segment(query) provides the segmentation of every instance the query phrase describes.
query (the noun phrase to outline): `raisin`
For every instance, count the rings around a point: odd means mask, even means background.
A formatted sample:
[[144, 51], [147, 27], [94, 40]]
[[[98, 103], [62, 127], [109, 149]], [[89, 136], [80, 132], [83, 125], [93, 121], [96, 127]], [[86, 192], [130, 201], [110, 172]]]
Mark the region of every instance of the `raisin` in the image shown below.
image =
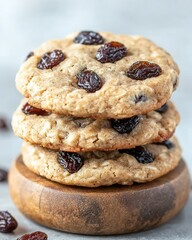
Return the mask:
[[155, 64], [156, 63], [151, 63], [147, 61], [137, 61], [130, 66], [129, 70], [128, 70], [126, 75], [132, 79], [139, 80], [144, 80], [148, 78], [155, 77], [159, 76], [162, 72], [162, 70], [159, 65]]
[[176, 90], [178, 84], [178, 80], [177, 77], [173, 83], [173, 90]]
[[141, 118], [138, 116], [134, 116], [130, 118], [120, 119], [112, 119], [111, 122], [112, 128], [116, 130], [117, 132], [122, 133], [130, 133], [139, 123]]
[[140, 94], [142, 95], [135, 96], [134, 102], [137, 104], [137, 103], [142, 102], [146, 102], [148, 98], [147, 97], [146, 95]]
[[14, 231], [17, 227], [18, 223], [17, 225], [17, 222], [9, 212], [5, 211], [0, 211], [0, 232], [5, 233], [10, 233]]
[[50, 114], [46, 111], [32, 106], [28, 103], [27, 103], [23, 106], [22, 111], [23, 113], [27, 115], [31, 115], [35, 114], [37, 115], [46, 116]]
[[25, 61], [31, 57], [34, 56], [34, 52], [30, 52], [27, 56], [25, 60]]
[[84, 162], [84, 158], [78, 154], [77, 153], [62, 151], [61, 150], [58, 154], [58, 161], [60, 165], [70, 173], [74, 173], [76, 172], [83, 166]]
[[100, 78], [94, 71], [88, 70], [84, 70], [79, 73], [78, 73], [76, 77], [77, 79], [77, 83], [79, 88], [83, 88], [84, 89], [88, 92], [92, 92], [92, 93], [98, 90], [102, 87], [102, 82]]
[[47, 240], [48, 238], [47, 234], [43, 232], [37, 231], [38, 232], [29, 233], [31, 234], [26, 234], [24, 235], [19, 238], [16, 239], [19, 240]]
[[104, 39], [103, 38], [99, 33], [92, 31], [84, 31], [80, 32], [76, 37], [75, 36], [74, 43], [77, 43], [87, 45], [97, 45], [102, 44], [104, 43]]
[[155, 110], [156, 112], [161, 113], [161, 114], [166, 112], [168, 110], [168, 106], [169, 105], [165, 104], [164, 105], [159, 108], [160, 109]]
[[165, 141], [157, 143], [154, 143], [158, 145], [163, 145], [167, 147], [169, 149], [173, 148], [175, 145], [169, 140], [165, 140]]
[[1, 118], [0, 119], [0, 129], [4, 129], [4, 130], [8, 129], [8, 126], [5, 119]]
[[96, 55], [96, 58], [99, 62], [104, 63], [110, 62], [113, 63], [121, 59], [127, 55], [127, 49], [123, 44], [118, 42], [113, 41], [111, 42], [106, 43], [99, 48]]
[[7, 180], [8, 172], [5, 170], [4, 169], [0, 169], [0, 182], [6, 181]]
[[140, 163], [145, 164], [150, 163], [154, 161], [154, 156], [148, 151], [143, 147], [141, 146], [137, 146], [136, 148], [128, 149], [119, 150], [120, 153], [126, 153], [136, 158], [136, 160]]
[[45, 53], [41, 58], [37, 65], [37, 68], [42, 69], [51, 69], [61, 63], [65, 58], [65, 57], [64, 53], [60, 50], [53, 50], [53, 51]]

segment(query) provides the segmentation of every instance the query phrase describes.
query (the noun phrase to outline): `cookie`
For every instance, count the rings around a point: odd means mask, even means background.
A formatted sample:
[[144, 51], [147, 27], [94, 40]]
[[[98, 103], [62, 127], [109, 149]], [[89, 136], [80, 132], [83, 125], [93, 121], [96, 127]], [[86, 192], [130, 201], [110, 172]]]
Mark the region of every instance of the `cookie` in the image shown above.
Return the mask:
[[30, 143], [57, 150], [75, 151], [113, 150], [127, 148], [132, 148], [136, 146], [143, 145], [153, 142], [160, 142], [169, 138], [174, 132], [176, 127], [179, 122], [179, 115], [174, 106], [173, 103], [169, 102], [164, 106], [164, 109], [158, 109], [157, 111], [153, 111], [145, 115], [134, 116], [132, 118], [120, 120], [95, 119], [87, 118], [77, 118], [70, 116], [66, 116], [46, 113], [29, 106], [26, 99], [21, 102], [21, 103], [14, 115], [12, 125], [16, 135], [30, 142]]
[[16, 84], [19, 91], [28, 99], [30, 104], [38, 108], [64, 115], [72, 115], [78, 117], [111, 118], [128, 118], [135, 115], [144, 114], [161, 107], [169, 99], [177, 84], [179, 71], [177, 66], [170, 55], [162, 49], [144, 37], [138, 36], [133, 36], [119, 35], [108, 33], [81, 32], [72, 34], [61, 40], [55, 40], [46, 42], [28, 56], [26, 61], [22, 65], [16, 77]]
[[67, 185], [72, 185], [88, 187], [92, 187], [107, 186], [115, 184], [130, 185], [135, 182], [142, 183], [154, 180], [166, 174], [175, 168], [178, 164], [181, 158], [181, 149], [178, 142], [175, 137], [167, 141], [160, 144], [150, 144], [143, 147], [138, 147], [134, 149], [130, 149], [106, 152], [102, 151], [73, 153], [69, 152], [58, 152], [37, 146], [24, 142], [22, 150], [23, 160], [26, 166], [32, 171], [52, 181]]

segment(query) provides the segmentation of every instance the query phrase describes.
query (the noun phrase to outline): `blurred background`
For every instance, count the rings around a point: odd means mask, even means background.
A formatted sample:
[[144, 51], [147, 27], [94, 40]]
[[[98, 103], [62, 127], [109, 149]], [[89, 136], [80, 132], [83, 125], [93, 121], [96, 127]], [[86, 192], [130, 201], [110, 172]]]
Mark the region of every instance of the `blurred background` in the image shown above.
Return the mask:
[[[43, 42], [49, 39], [62, 38], [70, 32], [84, 30], [107, 31], [118, 33], [143, 35], [151, 39], [171, 53], [181, 70], [180, 83], [178, 90], [174, 94], [173, 98], [181, 115], [181, 123], [176, 132], [180, 140], [184, 151], [183, 155], [190, 166], [192, 172], [191, 152], [192, 126], [191, 122], [192, 118], [191, 104], [192, 100], [192, 33], [191, 29], [192, 23], [192, 1], [188, 0], [130, 0], [34, 0], [0, 0], [0, 117], [5, 117], [10, 124], [12, 114], [22, 97], [16, 90], [14, 81], [16, 72], [28, 53], [33, 49]], [[10, 127], [9, 131], [0, 130], [0, 166], [8, 167], [11, 161], [19, 154], [21, 141], [13, 135]]]
[[[14, 81], [16, 73], [29, 52], [40, 45], [41, 43], [50, 39], [63, 38], [65, 35], [74, 31], [88, 30], [101, 31], [108, 31], [116, 33], [143, 35], [152, 40], [170, 52], [179, 66], [181, 71], [179, 87], [172, 97], [181, 115], [181, 122], [176, 132], [180, 140], [183, 150], [183, 155], [190, 167], [191, 175], [192, 173], [191, 148], [192, 132], [192, 67], [192, 1], [190, 0], [53, 0], [0, 0], [0, 127], [2, 123], [1, 118], [5, 118], [9, 126], [8, 130], [0, 128], [0, 167], [9, 168], [11, 161], [15, 159], [20, 152], [21, 140], [13, 135], [10, 124], [12, 114], [18, 105], [22, 97], [16, 90]], [[192, 220], [192, 195], [190, 201], [183, 213], [179, 214], [177, 218], [157, 229], [124, 237], [114, 237], [114, 239], [122, 239], [129, 238], [130, 240], [167, 239], [192, 239], [191, 218]], [[47, 229], [41, 228], [28, 220], [17, 211], [8, 195], [8, 189], [6, 184], [0, 186], [0, 205], [2, 209], [9, 210], [18, 219], [20, 225], [16, 233], [18, 237], [27, 231], [30, 232], [39, 229], [48, 233], [50, 239], [63, 239], [63, 235], [58, 232], [51, 231]], [[89, 239], [89, 237], [68, 234], [65, 239]], [[0, 240], [16, 239], [16, 235], [4, 235], [0, 234]]]

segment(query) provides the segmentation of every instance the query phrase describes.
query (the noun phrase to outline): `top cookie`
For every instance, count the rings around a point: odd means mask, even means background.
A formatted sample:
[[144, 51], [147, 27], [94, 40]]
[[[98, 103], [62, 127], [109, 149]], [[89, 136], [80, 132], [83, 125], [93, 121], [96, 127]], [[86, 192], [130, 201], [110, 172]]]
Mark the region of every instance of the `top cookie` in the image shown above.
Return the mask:
[[29, 55], [27, 59], [22, 65], [16, 77], [16, 83], [17, 87], [22, 94], [29, 99], [29, 103], [33, 106], [60, 114], [71, 115], [79, 117], [112, 118], [126, 118], [134, 115], [143, 114], [161, 107], [170, 97], [176, 86], [179, 72], [178, 68], [170, 55], [150, 41], [140, 36], [132, 36], [118, 35], [106, 33], [82, 32], [72, 34], [61, 40], [48, 41]]

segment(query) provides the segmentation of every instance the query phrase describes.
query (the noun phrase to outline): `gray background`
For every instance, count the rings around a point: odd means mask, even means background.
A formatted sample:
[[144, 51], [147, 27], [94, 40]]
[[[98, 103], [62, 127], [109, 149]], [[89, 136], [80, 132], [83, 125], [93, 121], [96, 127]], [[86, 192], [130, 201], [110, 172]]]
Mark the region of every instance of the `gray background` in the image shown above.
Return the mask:
[[[10, 122], [12, 113], [19, 103], [22, 96], [16, 91], [14, 81], [15, 75], [20, 65], [30, 51], [41, 43], [49, 39], [62, 38], [67, 34], [74, 31], [84, 30], [109, 31], [117, 33], [136, 34], [143, 35], [151, 39], [171, 53], [179, 65], [181, 71], [179, 88], [174, 94], [173, 99], [177, 107], [181, 114], [182, 120], [176, 132], [181, 142], [183, 149], [183, 155], [187, 162], [192, 173], [191, 152], [192, 127], [190, 120], [192, 117], [191, 105], [192, 97], [192, 44], [192, 16], [191, 12], [192, 6], [192, 1], [187, 0], [112, 0], [20, 0], [0, 0], [0, 110], [0, 115], [4, 115]], [[191, 218], [192, 200], [188, 205], [184, 212], [168, 224], [156, 230], [129, 236], [128, 239], [192, 239]], [[20, 146], [21, 140], [13, 136], [11, 132], [8, 133], [0, 131], [0, 166], [8, 167], [10, 163], [20, 151]], [[25, 229], [21, 227], [17, 230], [18, 235], [24, 232], [36, 230], [38, 227], [25, 220], [13, 206], [8, 196], [6, 185], [0, 185], [0, 205], [2, 209], [10, 209], [17, 217], [21, 219], [21, 224]], [[65, 235], [51, 231], [49, 233], [50, 239], [65, 239]], [[16, 237], [5, 236], [0, 234], [0, 239], [15, 239]], [[67, 235], [66, 238], [71, 239], [73, 235]], [[74, 239], [80, 239], [80, 237], [75, 236]]]

